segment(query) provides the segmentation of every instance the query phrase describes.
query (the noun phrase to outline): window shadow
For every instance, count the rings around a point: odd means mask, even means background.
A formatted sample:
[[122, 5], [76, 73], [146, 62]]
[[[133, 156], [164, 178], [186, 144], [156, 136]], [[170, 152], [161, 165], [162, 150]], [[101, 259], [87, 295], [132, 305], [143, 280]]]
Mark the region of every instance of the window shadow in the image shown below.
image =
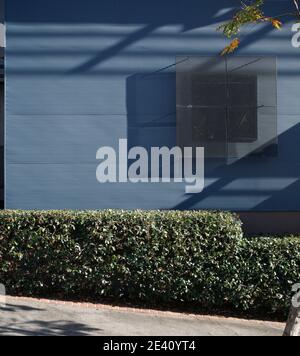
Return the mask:
[[[256, 197], [263, 196], [264, 200], [254, 206], [252, 210], [260, 210], [264, 211], [280, 209], [283, 203], [292, 211], [298, 209], [300, 201], [297, 197], [300, 181], [294, 177], [300, 177], [300, 167], [291, 162], [297, 162], [295, 147], [300, 136], [300, 123], [276, 136], [276, 148], [274, 152], [274, 141], [267, 142], [258, 153], [252, 152], [244, 157], [234, 160], [206, 158], [206, 181], [214, 181], [201, 193], [190, 196], [186, 195], [183, 201], [171, 208], [181, 210], [201, 208], [203, 202], [212, 197], [221, 204], [220, 209], [227, 209], [227, 203], [231, 196], [233, 201], [248, 196]], [[127, 115], [128, 143], [129, 149], [136, 146], [144, 147], [150, 155], [151, 147], [166, 147], [171, 148], [177, 145], [176, 120], [176, 74], [173, 67], [166, 72], [136, 74], [127, 78], [126, 88], [127, 98]], [[246, 180], [252, 181], [251, 186], [240, 183]], [[237, 202], [234, 210], [244, 210]], [[268, 184], [264, 183], [268, 179]]]

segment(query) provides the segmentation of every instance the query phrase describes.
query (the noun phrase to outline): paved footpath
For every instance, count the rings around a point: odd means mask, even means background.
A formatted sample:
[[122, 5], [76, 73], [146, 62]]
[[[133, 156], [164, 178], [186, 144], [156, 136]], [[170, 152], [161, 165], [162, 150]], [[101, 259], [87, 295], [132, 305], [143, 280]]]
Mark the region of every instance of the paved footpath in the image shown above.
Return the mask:
[[238, 319], [191, 315], [177, 313], [114, 307], [110, 306], [41, 300], [26, 298], [7, 297], [6, 306], [0, 307], [0, 335], [39, 336], [49, 336], [53, 335], [62, 336], [281, 336], [284, 329], [284, 324], [268, 322], [242, 320]]

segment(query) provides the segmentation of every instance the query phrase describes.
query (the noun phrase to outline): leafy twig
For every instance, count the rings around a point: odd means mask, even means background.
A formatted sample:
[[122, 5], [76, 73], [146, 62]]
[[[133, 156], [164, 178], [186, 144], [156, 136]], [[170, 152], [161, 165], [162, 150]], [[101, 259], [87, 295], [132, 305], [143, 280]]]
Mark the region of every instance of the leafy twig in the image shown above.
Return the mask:
[[[270, 17], [265, 15], [263, 10], [264, 0], [254, 0], [247, 4], [243, 0], [241, 3], [241, 7], [235, 14], [232, 19], [218, 27], [218, 31], [222, 31], [222, 32], [226, 37], [231, 39], [234, 38], [228, 46], [222, 51], [222, 55], [233, 53], [239, 46], [241, 41], [238, 35], [242, 27], [249, 24], [257, 24], [261, 23], [266, 22], [270, 23], [273, 27], [277, 29], [281, 29], [282, 23], [278, 18]], [[297, 11], [300, 17], [300, 11], [299, 0], [292, 0], [296, 7]]]

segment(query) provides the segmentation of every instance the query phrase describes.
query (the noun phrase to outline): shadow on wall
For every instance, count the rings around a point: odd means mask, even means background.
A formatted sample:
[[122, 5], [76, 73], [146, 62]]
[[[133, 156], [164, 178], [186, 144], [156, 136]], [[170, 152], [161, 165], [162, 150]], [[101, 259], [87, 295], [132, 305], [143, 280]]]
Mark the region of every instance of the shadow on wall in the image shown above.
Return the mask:
[[[193, 45], [192, 53], [185, 53], [185, 47], [177, 49], [176, 45], [165, 48], [163, 45], [155, 49], [155, 56], [159, 58], [158, 63], [166, 63], [166, 58], [175, 63], [176, 55], [196, 54], [200, 55], [211, 54], [209, 41], [222, 36], [215, 32], [216, 24], [228, 19], [238, 2], [234, 0], [202, 1], [198, 0], [165, 0], [161, 1], [131, 0], [88, 0], [84, 2], [80, 0], [36, 0], [18, 1], [18, 12], [14, 8], [15, 0], [8, 4], [7, 14], [8, 20], [13, 23], [69, 24], [125, 25], [130, 27], [130, 33], [121, 37], [114, 45], [110, 41], [114, 34], [106, 28], [90, 27], [83, 32], [79, 26], [73, 32], [65, 33], [63, 27], [57, 26], [53, 33], [51, 27], [41, 27], [41, 31], [31, 30], [30, 26], [24, 33], [16, 28], [12, 29], [10, 33], [11, 38], [16, 37], [18, 41], [27, 36], [46, 38], [52, 36], [70, 37], [84, 41], [85, 37], [95, 38], [108, 36], [108, 45], [101, 49], [97, 47], [88, 52], [83, 48], [75, 49], [71, 47], [60, 48], [56, 45], [44, 52], [40, 49], [25, 48], [18, 53], [11, 49], [9, 55], [24, 59], [24, 63], [29, 63], [25, 59], [53, 58], [53, 63], [60, 63], [56, 60], [59, 55], [67, 56], [85, 55], [87, 58], [74, 67], [62, 68], [55, 67], [38, 69], [34, 67], [11, 68], [10, 74], [41, 77], [50, 76], [55, 81], [55, 75], [64, 75], [80, 79], [89, 75], [96, 79], [115, 75], [127, 77], [126, 90], [129, 146], [143, 146], [148, 149], [153, 146], [166, 146], [173, 147], [176, 143], [176, 84], [175, 67], [159, 68], [160, 72], [155, 74], [142, 68], [140, 63], [152, 61], [151, 47], [143, 47], [142, 39], [160, 36], [170, 44], [174, 39], [186, 44], [191, 38], [199, 40], [199, 47]], [[200, 205], [209, 197], [215, 197], [220, 203], [225, 198], [234, 202], [234, 198], [262, 195], [266, 196], [264, 201], [257, 205], [257, 209], [271, 209], [281, 205], [282, 199], [291, 210], [299, 210], [299, 200], [294, 198], [298, 195], [300, 166], [292, 166], [287, 157], [297, 163], [294, 145], [299, 141], [299, 124], [279, 136], [279, 158], [259, 158], [247, 157], [227, 166], [223, 160], [212, 160], [207, 166], [207, 178], [214, 180], [202, 194], [184, 197], [184, 201], [173, 208], [178, 209], [191, 209]], [[212, 25], [210, 31], [191, 31], [182, 37], [180, 33], [173, 34], [160, 32], [154, 33], [156, 29], [170, 25], [179, 25], [183, 32]], [[245, 39], [241, 46], [241, 50], [272, 31], [272, 26], [263, 26]], [[135, 59], [143, 73], [138, 74], [136, 69], [128, 70], [127, 63], [119, 61], [117, 69], [108, 59], [120, 58], [124, 54], [129, 57], [133, 64]], [[279, 14], [287, 6], [285, 1], [270, 1], [271, 13]], [[238, 180], [248, 180], [257, 181], [268, 180], [265, 185], [253, 186], [243, 183], [240, 188], [238, 184], [232, 185]], [[280, 74], [287, 76], [300, 75], [291, 68], [284, 68]], [[140, 41], [139, 52], [131, 51], [130, 47]], [[279, 58], [293, 57], [294, 54], [279, 53]], [[104, 61], [106, 68], [100, 68]], [[239, 203], [234, 203], [237, 209]], [[288, 39], [282, 35], [281, 39]]]
[[[223, 207], [219, 205], [219, 209], [227, 209], [227, 199], [234, 201], [235, 210], [244, 210], [238, 206], [239, 199], [245, 199], [245, 196], [254, 197], [263, 196], [262, 202], [253, 207], [253, 210], [271, 211], [277, 208], [279, 211], [283, 201], [288, 210], [295, 211], [299, 210], [299, 202], [296, 198], [300, 189], [300, 182], [299, 178], [300, 165], [295, 147], [291, 142], [297, 142], [300, 135], [300, 124], [297, 124], [278, 136], [278, 153], [273, 154], [273, 141], [270, 142], [271, 153], [268, 152], [268, 147], [259, 154], [250, 154], [240, 159], [230, 162], [225, 158], [216, 159], [210, 158], [206, 159], [206, 180], [214, 181], [202, 193], [185, 197], [184, 201], [173, 207], [173, 209], [183, 210], [196, 208], [212, 196], [220, 203], [225, 202]], [[170, 148], [177, 146], [176, 131], [176, 73], [174, 71], [169, 73], [137, 74], [127, 78], [128, 142], [129, 148], [136, 146], [144, 147], [150, 156], [151, 147], [160, 147], [165, 146]]]
[[161, 73], [159, 74], [139, 74], [131, 76], [127, 80], [127, 117], [128, 139], [129, 148], [136, 146], [140, 146], [145, 147], [149, 153], [152, 147], [158, 147], [165, 146], [171, 148], [176, 145], [176, 73]]
[[[279, 157], [246, 157], [230, 165], [226, 165], [216, 161], [212, 161], [208, 162], [207, 167], [206, 178], [217, 178], [217, 180], [205, 189], [203, 193], [191, 196], [181, 203], [175, 206], [174, 209], [190, 209], [211, 196], [218, 197], [220, 202], [230, 196], [234, 199], [240, 197], [261, 195], [266, 196], [261, 203], [255, 206], [253, 210], [264, 211], [280, 210], [283, 201], [287, 207], [286, 210], [295, 211], [299, 211], [299, 200], [296, 198], [299, 196], [300, 186], [299, 171], [300, 173], [300, 164], [297, 153], [291, 142], [297, 142], [300, 136], [300, 124], [298, 124], [286, 131], [278, 137], [279, 143]], [[247, 184], [247, 182], [255, 182], [255, 186]], [[234, 183], [238, 181], [241, 182], [240, 186]], [[289, 160], [283, 158], [289, 156]], [[289, 163], [294, 161], [296, 164]]]
[[[100, 1], [96, 0], [87, 0], [83, 2], [82, 0], [27, 0], [26, 3], [18, 1], [18, 11], [15, 11], [14, 6], [7, 6], [7, 16], [10, 22], [27, 23], [60, 23], [65, 24], [76, 23], [85, 24], [83, 23], [121, 24], [146, 24], [159, 27], [163, 25], [182, 24], [183, 30], [187, 30], [216, 23], [228, 18], [228, 14], [238, 3], [234, 0], [226, 0], [210, 1], [204, 5], [199, 7], [199, 0], [166, 0], [162, 1], [156, 0], [151, 1], [145, 0], [104, 0]], [[198, 7], [199, 11], [195, 11]]]
[[[93, 23], [97, 24], [138, 25], [140, 28], [115, 45], [109, 47], [82, 64], [70, 70], [68, 74], [82, 74], [92, 69], [100, 63], [114, 56], [132, 44], [146, 37], [160, 27], [170, 25], [181, 25], [183, 32], [215, 24], [218, 22], [225, 21], [232, 12], [234, 5], [232, 0], [218, 0], [218, 2], [209, 2], [209, 6], [202, 6], [199, 11], [195, 11], [199, 6], [199, 0], [166, 0], [162, 1], [134, 0], [123, 1], [119, 0], [88, 0], [84, 2], [80, 0], [55, 0], [51, 1], [45, 0], [29, 0], [25, 2], [18, 2], [18, 11], [15, 11], [14, 6], [8, 6], [7, 15], [9, 22], [24, 23], [43, 23], [82, 24]], [[31, 11], [34, 7], [35, 11]]]
[[[116, 0], [108, 0], [104, 1], [92, 0], [88, 0], [84, 2], [80, 0], [73, 1], [69, 0], [55, 0], [51, 1], [45, 0], [29, 0], [25, 2], [18, 2], [18, 11], [15, 11], [14, 6], [8, 6], [7, 13], [8, 22], [25, 23], [83, 24], [92, 23], [98, 24], [139, 25], [144, 25], [125, 38], [125, 39], [101, 52], [79, 66], [70, 70], [69, 74], [82, 74], [92, 69], [100, 63], [114, 56], [132, 44], [146, 37], [154, 31], [163, 26], [174, 25], [181, 25], [183, 32], [207, 26], [216, 26], [216, 24], [226, 21], [234, 13], [238, 1], [230, 0], [207, 1], [199, 8], [199, 0], [177, 0], [151, 1], [130, 0], [126, 1]], [[272, 26], [265, 26], [253, 35], [249, 35], [240, 47], [242, 48], [250, 44], [258, 38], [268, 33], [272, 30]], [[269, 10], [269, 14], [276, 13], [280, 13], [286, 7], [280, 2], [274, 2]], [[31, 11], [34, 7], [35, 11]]]

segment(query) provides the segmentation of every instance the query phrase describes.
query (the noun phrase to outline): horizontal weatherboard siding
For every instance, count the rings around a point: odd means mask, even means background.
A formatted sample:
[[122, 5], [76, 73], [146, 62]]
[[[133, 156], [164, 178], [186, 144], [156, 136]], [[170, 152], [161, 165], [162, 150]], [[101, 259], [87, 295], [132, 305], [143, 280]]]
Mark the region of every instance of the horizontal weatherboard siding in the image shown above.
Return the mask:
[[[118, 183], [99, 184], [96, 179], [97, 160], [96, 153], [99, 147], [106, 146], [117, 148], [119, 138], [127, 138], [129, 147], [142, 146], [149, 152], [152, 146], [176, 146], [176, 58], [184, 56], [218, 56], [228, 41], [216, 30], [219, 24], [228, 19], [237, 2], [233, 0], [166, 0], [162, 1], [130, 0], [71, 0], [9, 0], [7, 4], [6, 14], [7, 32], [6, 71], [6, 207], [21, 209], [102, 209], [106, 208], [143, 209], [217, 209], [265, 211], [300, 211], [300, 162], [299, 157], [300, 117], [299, 82], [300, 78], [299, 49], [291, 47], [291, 24], [287, 24], [282, 31], [276, 31], [267, 25], [247, 29], [247, 34], [237, 54], [243, 56], [270, 56], [277, 57], [278, 153], [276, 157], [248, 157], [228, 163], [218, 160], [206, 160], [206, 188], [201, 194], [185, 195], [185, 183], [146, 184]], [[284, 12], [289, 1], [271, 1], [266, 2], [272, 14]]]

